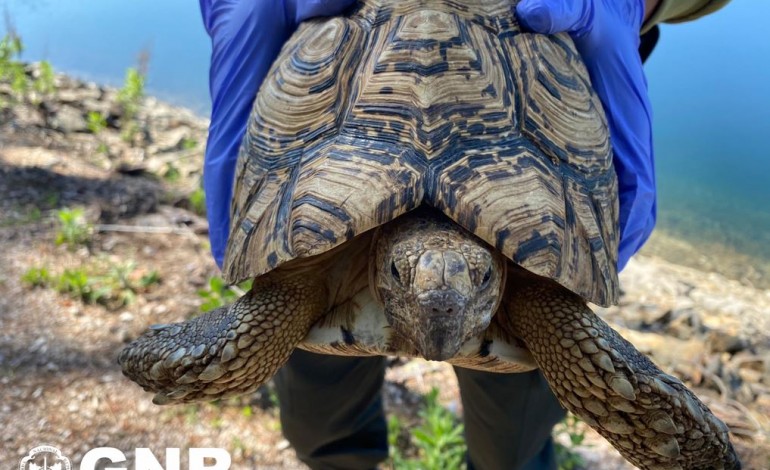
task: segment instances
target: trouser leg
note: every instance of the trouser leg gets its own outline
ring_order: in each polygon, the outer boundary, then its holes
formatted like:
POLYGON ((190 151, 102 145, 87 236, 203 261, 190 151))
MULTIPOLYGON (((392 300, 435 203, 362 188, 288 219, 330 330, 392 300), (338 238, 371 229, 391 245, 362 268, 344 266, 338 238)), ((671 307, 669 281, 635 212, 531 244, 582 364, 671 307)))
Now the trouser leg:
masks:
POLYGON ((551 433, 553 426, 564 418, 565 413, 539 371, 519 374, 498 374, 460 368, 455 368, 460 390, 464 412, 465 434, 468 450, 468 470, 553 470, 557 469, 551 433))
POLYGON ((284 435, 294 448, 299 459, 313 469, 340 469, 361 470, 374 468, 388 457, 387 426, 384 415, 381 390, 384 381, 385 361, 384 357, 343 357, 315 354, 297 349, 287 363, 274 377, 280 404, 281 423, 284 435))

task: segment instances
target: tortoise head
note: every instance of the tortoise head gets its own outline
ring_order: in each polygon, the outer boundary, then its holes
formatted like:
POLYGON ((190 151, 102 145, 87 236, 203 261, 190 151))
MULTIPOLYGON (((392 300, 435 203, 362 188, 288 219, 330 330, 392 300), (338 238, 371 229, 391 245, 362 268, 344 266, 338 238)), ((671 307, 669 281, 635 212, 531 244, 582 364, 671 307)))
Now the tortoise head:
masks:
POLYGON ((502 255, 448 219, 433 212, 420 209, 404 216, 380 229, 373 244, 374 256, 370 268, 370 285, 376 297, 384 304, 387 320, 396 333, 409 341, 424 358, 431 360, 445 360, 455 356, 464 342, 487 328, 500 302, 506 273, 506 263, 502 255))

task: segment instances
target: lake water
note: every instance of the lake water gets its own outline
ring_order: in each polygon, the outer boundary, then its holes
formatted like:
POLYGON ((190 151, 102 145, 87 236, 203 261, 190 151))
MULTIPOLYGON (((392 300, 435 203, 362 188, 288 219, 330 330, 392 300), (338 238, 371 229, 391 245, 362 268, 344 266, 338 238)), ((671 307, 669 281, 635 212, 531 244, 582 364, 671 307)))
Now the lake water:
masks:
MULTIPOLYGON (((770 266, 770 92, 770 41, 765 30, 770 11, 770 1, 735 1, 718 13, 695 22, 663 27, 661 42, 646 67, 654 111, 657 174, 659 183, 659 231, 688 240, 707 256, 711 246, 718 245, 743 255, 759 264, 770 266)), ((0 25, 0 34, 11 24, 24 39, 26 60, 49 59, 57 70, 107 84, 120 85, 126 68, 136 63, 138 52, 148 50, 151 56, 148 80, 149 93, 204 114, 209 110, 207 83, 209 43, 201 22, 198 3, 187 0, 0 0, 0 9, 6 12, 5 26, 0 25)))

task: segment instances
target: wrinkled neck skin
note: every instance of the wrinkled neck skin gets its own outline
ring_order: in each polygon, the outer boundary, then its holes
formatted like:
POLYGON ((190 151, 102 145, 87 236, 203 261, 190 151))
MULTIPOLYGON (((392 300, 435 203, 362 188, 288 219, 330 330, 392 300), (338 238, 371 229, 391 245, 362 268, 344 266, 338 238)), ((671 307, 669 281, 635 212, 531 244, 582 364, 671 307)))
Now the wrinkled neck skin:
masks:
POLYGON ((430 360, 445 360, 455 356, 464 342, 486 330, 499 304, 505 283, 506 269, 505 259, 493 249, 445 217, 427 209, 418 209, 381 228, 375 236, 372 245, 374 263, 370 263, 370 285, 376 298, 384 305, 385 315, 394 332, 411 342, 422 356, 430 360))

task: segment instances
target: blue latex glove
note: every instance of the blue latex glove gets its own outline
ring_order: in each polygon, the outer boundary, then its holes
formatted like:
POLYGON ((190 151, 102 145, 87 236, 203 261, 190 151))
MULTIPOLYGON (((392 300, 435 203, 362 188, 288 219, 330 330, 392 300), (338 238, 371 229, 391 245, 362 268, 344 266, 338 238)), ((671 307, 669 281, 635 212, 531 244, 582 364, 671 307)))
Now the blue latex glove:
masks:
POLYGON ((517 6, 517 15, 524 26, 535 32, 547 34, 567 32, 571 35, 585 63, 593 85, 603 105, 607 115, 614 152, 614 165, 618 177, 620 209, 619 220, 620 237, 618 267, 622 269, 633 254, 639 250, 652 232, 656 218, 656 193, 651 123, 651 107, 647 90, 647 85, 638 51, 640 32, 645 10, 645 0, 522 0, 517 6))
POLYGON ((205 28, 212 40, 212 51, 210 71, 210 91, 212 102, 211 122, 205 155, 203 178, 212 255, 221 269, 229 231, 229 217, 236 160, 254 99, 261 84, 282 46, 301 21, 318 16, 337 15, 356 0, 199 0, 205 28))

